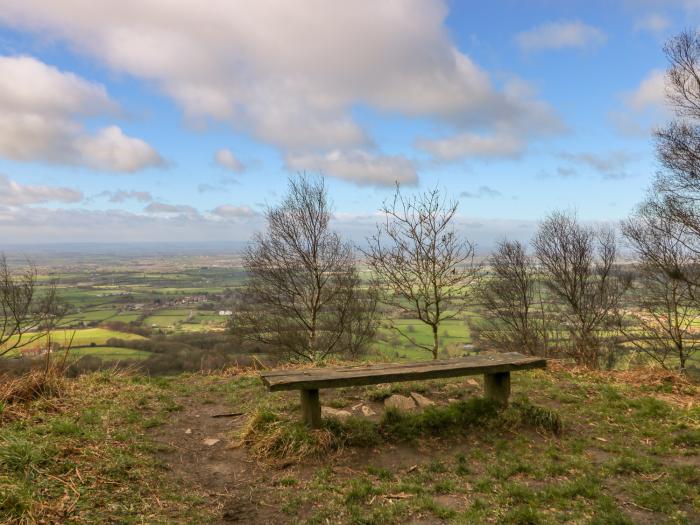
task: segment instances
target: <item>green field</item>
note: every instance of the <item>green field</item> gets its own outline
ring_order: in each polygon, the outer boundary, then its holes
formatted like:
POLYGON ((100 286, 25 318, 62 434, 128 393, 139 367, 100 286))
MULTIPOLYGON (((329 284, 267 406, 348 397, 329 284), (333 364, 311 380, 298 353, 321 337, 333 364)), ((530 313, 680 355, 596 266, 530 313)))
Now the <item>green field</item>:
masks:
POLYGON ((86 355, 93 355, 100 358, 104 361, 114 361, 140 359, 144 359, 152 355, 151 353, 135 349, 117 347, 101 346, 96 347, 88 347, 71 349, 70 354, 71 357, 80 357, 86 355))
MULTIPOLYGON (((62 346, 70 344, 74 349, 78 347, 104 346, 109 339, 116 338, 126 340, 134 340, 145 339, 144 337, 136 334, 121 332, 99 328, 92 328, 88 329, 59 330, 51 334, 51 341, 62 346)), ((32 343, 28 348, 36 348, 46 344, 46 335, 32 343)), ((11 339, 8 343, 9 346, 17 339, 11 339)), ((18 352, 14 351, 9 354, 15 354, 18 352)))

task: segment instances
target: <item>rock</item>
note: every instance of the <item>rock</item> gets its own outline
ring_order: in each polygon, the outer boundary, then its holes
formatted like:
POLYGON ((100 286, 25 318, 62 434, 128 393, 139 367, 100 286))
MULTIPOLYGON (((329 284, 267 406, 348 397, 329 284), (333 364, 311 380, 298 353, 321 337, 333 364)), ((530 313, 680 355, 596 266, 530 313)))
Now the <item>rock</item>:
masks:
POLYGON ((351 416, 350 412, 345 410, 337 409, 332 408, 323 406, 321 409, 321 413, 322 417, 326 417, 326 418, 330 417, 339 419, 343 419, 351 416))
POLYGON ((466 385, 473 388, 480 388, 480 387, 479 383, 476 380, 472 379, 467 379, 465 382, 466 385))
POLYGON ((420 394, 415 392, 411 392, 411 396, 417 405, 422 408, 433 405, 435 405, 435 403, 431 400, 424 396, 420 394))
POLYGON ((186 428, 185 434, 191 434, 192 432, 192 431, 189 427, 187 430, 186 428))
POLYGON ((376 415, 376 412, 371 408, 365 405, 364 404, 361 408, 363 415, 367 417, 376 415))
POLYGON ((220 439, 214 438, 207 438, 202 441, 202 445, 203 444, 206 446, 212 446, 220 442, 220 439))
POLYGON ((384 401, 384 406, 387 408, 395 408, 401 410, 412 410, 416 408, 416 404, 412 398, 397 394, 392 395, 384 401))

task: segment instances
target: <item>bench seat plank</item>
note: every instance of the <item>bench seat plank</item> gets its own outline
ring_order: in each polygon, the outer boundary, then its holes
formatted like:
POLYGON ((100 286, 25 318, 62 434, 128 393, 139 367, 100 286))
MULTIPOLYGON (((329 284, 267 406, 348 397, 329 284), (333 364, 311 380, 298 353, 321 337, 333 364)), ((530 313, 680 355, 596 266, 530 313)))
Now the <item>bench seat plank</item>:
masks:
POLYGON ((546 359, 527 356, 513 352, 500 354, 473 356, 460 358, 406 363, 391 363, 361 366, 266 371, 261 373, 261 379, 270 391, 293 390, 310 390, 418 380, 447 378, 471 375, 491 374, 546 367, 546 359))

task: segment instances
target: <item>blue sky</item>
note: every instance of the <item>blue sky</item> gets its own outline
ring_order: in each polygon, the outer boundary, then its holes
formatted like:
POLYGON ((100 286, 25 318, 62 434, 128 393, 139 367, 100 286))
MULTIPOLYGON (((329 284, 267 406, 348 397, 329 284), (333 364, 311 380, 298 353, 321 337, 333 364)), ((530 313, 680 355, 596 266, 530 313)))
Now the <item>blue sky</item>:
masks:
POLYGON ((378 207, 398 180, 408 192, 438 185, 460 202, 460 229, 483 245, 503 237, 527 238, 540 218, 555 208, 575 209, 584 221, 615 221, 625 217, 642 197, 656 168, 650 130, 670 117, 663 98, 664 41, 682 29, 698 25, 700 1, 495 1, 486 3, 409 0, 395 2, 302 0, 291 2, 148 0, 93 1, 1 0, 0 5, 0 237, 5 243, 244 240, 263 225, 261 213, 278 199, 291 172, 324 172, 337 215, 335 226, 357 241, 371 231, 378 207))

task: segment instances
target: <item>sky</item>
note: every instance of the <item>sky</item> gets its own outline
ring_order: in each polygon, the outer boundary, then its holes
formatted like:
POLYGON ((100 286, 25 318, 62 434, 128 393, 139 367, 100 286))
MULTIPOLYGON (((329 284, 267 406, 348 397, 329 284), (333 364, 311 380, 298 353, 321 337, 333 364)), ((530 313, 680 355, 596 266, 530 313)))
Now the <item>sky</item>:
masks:
POLYGON ((397 182, 407 194, 436 187, 459 202, 458 229, 484 248, 505 237, 527 239, 545 215, 555 209, 574 210, 583 221, 615 223, 629 214, 642 199, 657 168, 651 131, 672 116, 664 101, 665 40, 700 23, 700 0, 529 0, 458 1, 426 0, 217 0, 0 0, 0 245, 30 243, 244 241, 264 227, 264 210, 281 199, 288 176, 301 172, 324 174, 335 212, 333 227, 357 242, 372 232, 381 203, 391 196, 397 182))

